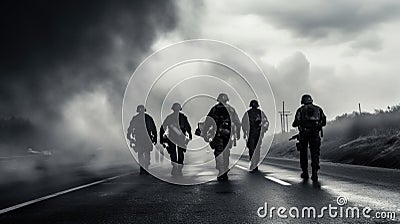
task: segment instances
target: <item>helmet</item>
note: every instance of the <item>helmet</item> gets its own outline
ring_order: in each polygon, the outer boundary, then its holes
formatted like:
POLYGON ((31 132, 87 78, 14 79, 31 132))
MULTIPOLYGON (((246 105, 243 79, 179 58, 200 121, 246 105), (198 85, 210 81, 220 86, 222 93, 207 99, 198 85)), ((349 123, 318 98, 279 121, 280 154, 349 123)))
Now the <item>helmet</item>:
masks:
POLYGON ((228 95, 225 93, 220 93, 217 98, 217 101, 223 103, 227 103, 225 102, 229 101, 228 95))
POLYGON ((258 108, 259 106, 259 104, 257 100, 251 100, 250 105, 249 106, 253 108, 258 108))
POLYGON ((301 100, 301 104, 308 104, 313 103, 313 100, 311 96, 307 94, 306 94, 302 96, 301 100))
POLYGON ((173 104, 171 108, 173 111, 178 111, 182 110, 182 108, 180 104, 181 103, 176 103, 178 102, 174 103, 173 104))
POLYGON ((146 112, 146 109, 144 105, 138 105, 137 108, 136 112, 141 113, 142 112, 146 112))

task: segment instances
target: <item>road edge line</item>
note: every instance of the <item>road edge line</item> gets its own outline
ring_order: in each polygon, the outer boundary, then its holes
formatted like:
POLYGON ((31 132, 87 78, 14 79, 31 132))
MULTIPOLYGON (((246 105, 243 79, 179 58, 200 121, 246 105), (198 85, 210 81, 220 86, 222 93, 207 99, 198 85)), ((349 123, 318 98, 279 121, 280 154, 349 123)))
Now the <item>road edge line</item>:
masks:
POLYGON ((137 172, 130 172, 128 173, 127 173, 111 177, 97 181, 87 184, 72 188, 55 193, 45 196, 35 199, 6 208, 0 210, 0 215, 4 214, 11 211, 33 204, 59 196, 72 192, 85 188, 99 184, 112 180, 125 176, 129 175, 137 172))

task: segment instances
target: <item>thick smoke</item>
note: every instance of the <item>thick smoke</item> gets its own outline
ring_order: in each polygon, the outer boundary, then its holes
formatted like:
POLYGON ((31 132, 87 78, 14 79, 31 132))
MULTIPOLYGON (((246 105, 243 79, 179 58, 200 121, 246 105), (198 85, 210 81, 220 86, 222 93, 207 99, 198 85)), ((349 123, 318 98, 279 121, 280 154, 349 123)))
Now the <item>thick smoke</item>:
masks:
POLYGON ((1 21, 2 33, 0 41, 1 47, 0 55, 1 63, 1 111, 5 113, 23 115, 30 115, 37 112, 48 115, 58 115, 60 106, 74 95, 80 94, 84 91, 91 91, 100 86, 121 93, 129 74, 123 73, 132 71, 140 58, 152 43, 158 31, 163 31, 174 27, 175 22, 173 5, 167 1, 66 1, 62 2, 46 1, 28 1, 24 3, 13 1, 2 6, 1 21))
POLYGON ((15 116, 30 120, 43 138, 38 141, 56 148, 91 147, 109 147, 123 143, 120 118, 122 98, 126 83, 137 65, 149 52, 151 45, 161 34, 174 28, 176 24, 175 5, 170 1, 123 1, 58 1, 41 0, 37 1, 4 1, 0 10, 0 25, 2 32, 0 36, 0 117, 15 116))

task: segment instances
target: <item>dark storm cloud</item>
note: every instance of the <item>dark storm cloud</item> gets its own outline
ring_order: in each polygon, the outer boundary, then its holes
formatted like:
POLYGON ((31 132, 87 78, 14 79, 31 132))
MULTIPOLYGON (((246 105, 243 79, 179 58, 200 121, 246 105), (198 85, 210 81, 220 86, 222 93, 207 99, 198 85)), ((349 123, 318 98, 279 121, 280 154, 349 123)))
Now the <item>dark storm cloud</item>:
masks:
POLYGON ((58 116, 61 105, 67 100, 80 93, 90 91, 95 88, 102 88, 112 95, 120 96, 114 101, 120 103, 125 84, 130 75, 144 53, 148 50, 158 33, 174 28, 176 23, 174 4, 169 1, 72 1, 42 1, 11 1, 3 2, 0 11, 0 27, 1 31, 0 40, 0 115, 39 116, 58 116))
POLYGON ((242 8, 241 13, 250 13, 260 15, 273 25, 280 29, 288 29, 298 37, 315 39, 332 38, 336 38, 341 39, 351 37, 361 32, 372 29, 381 23, 392 19, 400 15, 400 2, 396 0, 370 1, 361 0, 351 1, 342 0, 336 1, 303 0, 294 2, 278 1, 258 1, 242 8))

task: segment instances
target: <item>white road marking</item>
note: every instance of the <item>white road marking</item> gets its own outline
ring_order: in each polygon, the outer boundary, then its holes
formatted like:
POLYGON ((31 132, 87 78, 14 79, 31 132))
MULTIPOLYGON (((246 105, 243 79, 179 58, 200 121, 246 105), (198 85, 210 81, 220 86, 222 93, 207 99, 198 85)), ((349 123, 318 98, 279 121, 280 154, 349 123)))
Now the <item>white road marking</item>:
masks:
POLYGON ((49 195, 32 200, 16 205, 6 208, 0 210, 0 215, 17 209, 36 203, 53 198, 62 195, 88 187, 106 182, 115 179, 120 178, 120 177, 129 175, 137 172, 128 172, 130 173, 123 174, 108 178, 102 180, 87 184, 76 187, 62 191, 49 195))
POLYGON ((285 186, 290 186, 291 184, 286 182, 274 177, 266 175, 265 178, 277 183, 285 186))
MULTIPOLYGON (((264 177, 269 180, 282 185, 286 186, 290 186, 291 184, 289 183, 274 177, 273 176, 265 175, 264 177)), ((246 171, 250 171, 245 167, 240 165, 234 165, 238 168, 246 171)))
POLYGON ((243 170, 248 171, 249 171, 246 167, 239 165, 234 165, 237 167, 243 170))

